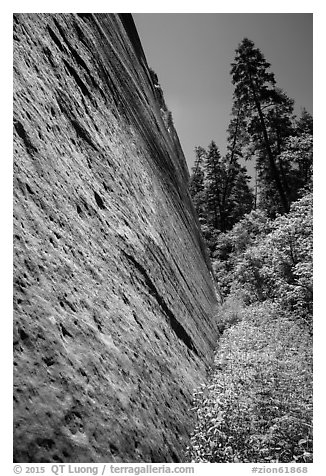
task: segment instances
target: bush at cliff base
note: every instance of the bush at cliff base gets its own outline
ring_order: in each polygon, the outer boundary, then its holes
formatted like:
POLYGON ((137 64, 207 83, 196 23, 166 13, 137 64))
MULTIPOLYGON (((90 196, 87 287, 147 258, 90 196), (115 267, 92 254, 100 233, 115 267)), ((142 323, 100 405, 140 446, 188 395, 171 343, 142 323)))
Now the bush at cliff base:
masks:
POLYGON ((193 410, 196 414, 197 422, 187 453, 187 460, 195 462, 290 462, 305 463, 312 462, 312 195, 308 194, 292 205, 290 212, 271 221, 261 212, 251 212, 229 232, 220 237, 214 267, 222 287, 228 296, 219 313, 221 336, 208 383, 195 392, 193 410))
POLYGON ((308 326, 312 327, 312 304, 313 300, 312 263, 313 242, 312 237, 312 194, 309 193, 293 204, 289 213, 272 220, 268 219, 262 211, 254 211, 247 215, 229 232, 220 237, 216 252, 216 258, 213 262, 216 278, 225 294, 241 297, 245 304, 249 304, 271 300, 278 303, 282 309, 304 321, 308 326))
POLYGON ((297 322, 281 314, 278 308, 269 302, 258 305, 248 306, 242 320, 225 331, 220 341, 208 385, 204 385, 195 393, 193 410, 197 417, 197 424, 188 449, 187 459, 194 462, 312 462, 312 372, 311 337, 309 332, 297 322))

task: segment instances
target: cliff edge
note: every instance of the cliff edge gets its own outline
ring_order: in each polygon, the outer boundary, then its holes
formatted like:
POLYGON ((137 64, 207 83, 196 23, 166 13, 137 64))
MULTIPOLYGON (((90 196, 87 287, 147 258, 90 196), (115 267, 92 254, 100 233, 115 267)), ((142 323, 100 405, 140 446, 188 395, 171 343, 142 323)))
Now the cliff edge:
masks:
POLYGON ((175 130, 164 124, 150 71, 131 15, 103 14, 15 14, 14 19, 14 461, 20 462, 179 462, 187 443, 192 424, 188 409, 192 391, 204 377, 217 337, 217 327, 213 316, 216 300, 205 249, 187 190, 188 170, 175 130))

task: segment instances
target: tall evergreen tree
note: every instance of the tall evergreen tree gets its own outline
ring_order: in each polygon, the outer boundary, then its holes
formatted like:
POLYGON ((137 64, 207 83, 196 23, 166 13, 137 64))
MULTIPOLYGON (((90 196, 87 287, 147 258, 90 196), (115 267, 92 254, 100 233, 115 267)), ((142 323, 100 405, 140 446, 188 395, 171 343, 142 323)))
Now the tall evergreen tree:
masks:
POLYGON ((229 132, 229 142, 228 151, 225 157, 222 157, 216 144, 213 140, 206 150, 201 147, 196 147, 196 158, 191 177, 189 189, 196 209, 202 225, 205 236, 208 242, 212 242, 213 247, 215 233, 224 232, 231 228, 238 219, 251 210, 253 201, 253 196, 249 186, 249 179, 245 167, 241 166, 238 161, 238 131, 240 131, 237 125, 240 121, 239 117, 235 121, 231 121, 229 132))
POLYGON ((305 133, 312 135, 313 133, 313 118, 311 114, 304 108, 302 109, 301 115, 297 120, 295 124, 295 129, 296 135, 299 135, 305 133))
POLYGON ((245 38, 236 51, 236 56, 231 70, 232 82, 235 86, 234 95, 234 101, 242 106, 247 115, 249 132, 260 150, 258 156, 260 160, 261 177, 266 183, 271 181, 279 196, 281 207, 284 213, 289 210, 289 201, 287 195, 285 182, 277 160, 278 151, 274 144, 280 143, 281 138, 276 135, 282 131, 281 123, 286 119, 284 114, 286 107, 291 108, 290 101, 285 95, 276 89, 276 82, 273 73, 269 71, 270 65, 259 50, 250 39, 245 38), (279 127, 274 126, 278 123, 279 127))
POLYGON ((204 170, 203 170, 206 151, 203 147, 199 146, 195 148, 195 156, 196 154, 194 165, 192 168, 192 173, 190 177, 189 186, 189 191, 200 221, 202 225, 206 223, 206 218, 205 214, 206 206, 205 187, 204 180, 204 170))
POLYGON ((249 186, 250 177, 247 174, 246 168, 240 165, 239 161, 243 156, 242 150, 247 145, 247 137, 244 133, 245 125, 245 115, 240 105, 236 104, 233 109, 233 117, 230 122, 228 129, 227 146, 227 153, 224 160, 226 169, 225 178, 225 182, 223 187, 222 204, 222 209, 225 211, 223 232, 229 229, 245 214, 251 211, 253 204, 253 193, 249 186))
POLYGON ((222 199, 223 193, 223 184, 225 181, 225 170, 221 158, 220 152, 215 142, 211 141, 208 148, 205 163, 206 200, 207 208, 207 225, 216 230, 220 230, 222 225, 223 219, 222 199))

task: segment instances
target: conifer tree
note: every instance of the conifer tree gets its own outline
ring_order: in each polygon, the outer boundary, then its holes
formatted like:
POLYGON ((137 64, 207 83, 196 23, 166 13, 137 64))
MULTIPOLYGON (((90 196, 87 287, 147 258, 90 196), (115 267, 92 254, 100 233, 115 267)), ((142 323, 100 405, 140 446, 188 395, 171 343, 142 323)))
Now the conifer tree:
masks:
POLYGON ((196 158, 190 181, 189 189, 196 209, 207 241, 210 247, 214 246, 214 237, 217 233, 229 230, 243 215, 251 210, 253 201, 253 194, 248 184, 249 178, 245 167, 241 166, 238 161, 238 154, 241 154, 237 149, 238 144, 237 131, 241 130, 236 126, 240 119, 231 121, 229 139, 229 144, 228 151, 225 157, 221 156, 219 149, 214 141, 210 143, 207 150, 201 147, 196 147, 196 158))
POLYGON ((207 225, 216 230, 220 230, 222 228, 223 216, 222 204, 223 188, 223 184, 225 181, 225 170, 222 163, 220 152, 215 142, 211 141, 209 145, 205 161, 205 184, 207 212, 207 225))
POLYGON ((245 123, 245 116, 240 105, 236 104, 233 109, 233 117, 228 128, 227 151, 224 161, 226 169, 225 178, 225 182, 223 185, 222 208, 225 212, 224 221, 223 231, 230 229, 244 214, 251 211, 253 204, 253 193, 249 186, 249 182, 250 178, 247 174, 246 168, 240 165, 239 161, 243 156, 242 150, 247 145, 247 138, 244 133, 245 123))
POLYGON ((313 133, 313 118, 311 114, 304 108, 302 109, 301 115, 297 120, 295 124, 295 129, 296 135, 299 135, 305 133, 312 135, 313 133))
POLYGON ((193 203, 197 212, 200 223, 203 225, 206 223, 205 214, 206 205, 205 204, 205 195, 204 172, 203 167, 206 154, 206 150, 202 147, 199 146, 195 148, 195 156, 196 154, 194 165, 192 168, 192 172, 189 183, 189 191, 192 198, 193 203))
POLYGON ((260 168, 263 169, 259 176, 267 183, 272 182, 280 200, 280 204, 283 212, 287 212, 289 208, 289 202, 286 191, 286 184, 277 160, 277 155, 280 151, 275 148, 275 144, 281 145, 281 137, 277 138, 277 131, 282 131, 281 121, 286 119, 284 114, 287 107, 291 109, 290 99, 276 89, 276 82, 273 73, 269 71, 270 65, 259 50, 250 39, 245 38, 236 51, 236 56, 231 70, 232 82, 235 86, 234 95, 234 100, 237 104, 241 105, 247 116, 248 129, 252 139, 259 148, 260 168), (279 128, 272 127, 279 120, 279 128))

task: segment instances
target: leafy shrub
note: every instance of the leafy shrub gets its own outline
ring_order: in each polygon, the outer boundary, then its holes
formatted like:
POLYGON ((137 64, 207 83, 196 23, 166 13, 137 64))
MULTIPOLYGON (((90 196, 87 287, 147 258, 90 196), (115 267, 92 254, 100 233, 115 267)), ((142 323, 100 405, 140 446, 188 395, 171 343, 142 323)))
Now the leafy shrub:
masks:
POLYGON ((197 416, 197 424, 191 439, 191 444, 187 452, 187 461, 200 462, 312 462, 312 406, 311 337, 305 329, 300 328, 298 323, 280 315, 276 305, 267 302, 248 306, 243 313, 243 320, 225 331, 221 338, 209 381, 195 392, 193 410, 197 416))
POLYGON ((262 212, 252 212, 244 217, 229 233, 219 234, 213 264, 213 270, 221 289, 227 296, 219 311, 219 328, 222 333, 208 382, 195 392, 193 409, 197 417, 197 423, 187 453, 187 460, 195 462, 291 462, 306 463, 312 461, 312 247, 312 194, 308 193, 292 205, 289 214, 271 220, 262 212))
POLYGON ((243 219, 236 224, 229 232, 219 234, 215 239, 215 250, 212 265, 216 279, 222 291, 226 296, 230 293, 232 285, 237 282, 236 267, 238 261, 246 249, 254 245, 271 230, 271 222, 263 211, 257 210, 245 215, 243 219))
POLYGON ((232 298, 227 298, 221 306, 218 318, 218 328, 221 333, 225 332, 225 330, 241 321, 243 319, 244 311, 244 306, 243 302, 235 297, 230 297, 232 298))
POLYGON ((213 268, 216 278, 225 294, 237 295, 247 304, 271 299, 279 303, 280 307, 287 310, 311 326, 312 311, 312 193, 308 194, 293 204, 289 214, 277 217, 274 221, 270 220, 261 212, 251 212, 228 233, 219 238, 213 268))
POLYGON ((312 296, 313 292, 312 281, 312 194, 308 194, 293 204, 289 214, 276 218, 272 223, 271 230, 266 236, 247 248, 241 255, 237 255, 234 265, 233 274, 233 292, 240 293, 245 302, 250 303, 272 299, 279 304, 281 308, 304 320, 310 325, 312 318, 312 296))

